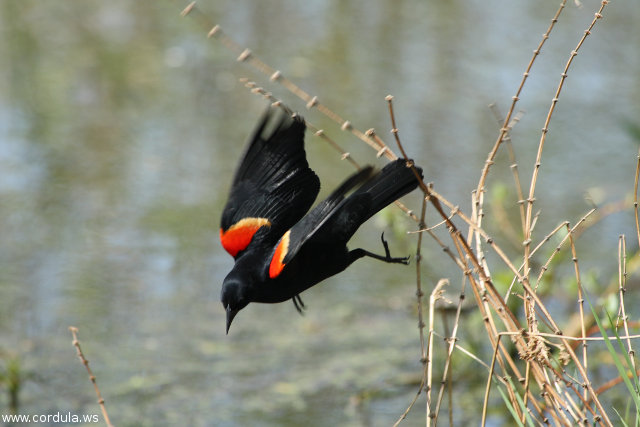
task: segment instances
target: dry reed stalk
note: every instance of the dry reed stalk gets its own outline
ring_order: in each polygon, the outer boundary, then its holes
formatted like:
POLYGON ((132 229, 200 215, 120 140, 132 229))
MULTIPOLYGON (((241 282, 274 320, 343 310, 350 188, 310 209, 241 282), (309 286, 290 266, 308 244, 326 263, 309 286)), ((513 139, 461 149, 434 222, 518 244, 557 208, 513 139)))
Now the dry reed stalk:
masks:
MULTIPOLYGON (((576 248, 574 242, 573 234, 568 223, 566 225, 570 243, 572 258, 574 265, 574 269, 577 287, 578 304, 581 330, 581 337, 586 339, 586 331, 584 309, 584 301, 582 284, 576 248)), ((587 340, 582 340, 582 361, 585 371, 588 367, 588 355, 587 351, 588 347, 587 340)), ((582 399, 586 401, 588 398, 586 387, 583 391, 582 399)))
MULTIPOLYGON (((629 331, 628 316, 626 312, 624 295, 625 297, 626 289, 627 271, 626 267, 627 263, 626 258, 626 240, 623 234, 619 239, 618 260, 619 272, 618 270, 619 290, 619 306, 618 319, 616 323, 622 323, 626 337, 630 335, 629 331)), ((631 364, 630 368, 632 372, 636 372, 635 352, 632 346, 631 340, 626 338, 627 350, 631 364)))
POLYGON ((108 427, 114 427, 110 420, 106 409, 105 402, 101 395, 100 391, 97 384, 96 378, 89 366, 89 361, 85 357, 81 349, 79 340, 77 336, 78 332, 78 328, 71 326, 69 328, 73 338, 72 344, 76 349, 77 356, 85 367, 92 383, 98 400, 97 401, 100 407, 105 422, 108 427))
POLYGON ((257 70, 269 77, 270 80, 278 83, 305 103, 308 109, 315 108, 324 115, 338 124, 343 131, 349 131, 359 139, 371 146, 377 146, 377 151, 390 160, 394 160, 398 158, 389 147, 384 144, 380 146, 381 140, 376 140, 352 125, 351 121, 344 119, 319 101, 317 96, 310 95, 292 81, 284 76, 282 72, 264 62, 253 53, 250 49, 242 47, 223 31, 220 25, 214 24, 196 5, 195 1, 188 4, 181 13, 182 16, 190 16, 204 29, 208 31, 207 35, 223 44, 227 49, 237 55, 238 61, 247 63, 257 70))
POLYGON ((637 156, 637 160, 635 176, 634 185, 634 200, 633 207, 634 205, 635 224, 638 243, 640 247, 640 226, 638 200, 638 186, 640 174, 640 148, 637 156))
POLYGON ((499 135, 485 162, 476 190, 478 194, 484 192, 484 187, 490 168, 493 164, 499 148, 510 130, 509 125, 516 105, 519 100, 522 91, 536 59, 540 53, 543 46, 548 39, 560 15, 564 9, 566 4, 566 0, 562 0, 561 4, 553 17, 549 26, 543 36, 537 47, 533 52, 533 55, 529 62, 523 75, 523 77, 515 94, 512 98, 512 102, 505 118, 499 135))

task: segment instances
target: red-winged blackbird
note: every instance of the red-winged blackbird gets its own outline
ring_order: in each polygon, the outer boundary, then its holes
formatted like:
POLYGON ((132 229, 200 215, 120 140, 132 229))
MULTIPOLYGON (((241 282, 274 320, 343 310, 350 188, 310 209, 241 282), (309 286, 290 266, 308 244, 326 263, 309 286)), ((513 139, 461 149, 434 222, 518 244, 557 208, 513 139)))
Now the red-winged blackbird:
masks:
POLYGON ((269 120, 274 114, 273 107, 267 111, 251 137, 234 177, 228 200, 221 217, 220 237, 223 247, 235 258, 235 265, 223 282, 221 300, 226 312, 226 328, 227 332, 236 314, 250 302, 275 303, 292 299, 297 310, 301 312, 304 307, 299 294, 319 282, 342 271, 359 258, 367 256, 390 263, 408 263, 408 258, 391 258, 386 241, 381 237, 386 255, 382 256, 361 249, 348 250, 346 244, 361 224, 387 205, 416 188, 418 183, 415 174, 403 159, 391 162, 377 173, 369 166, 351 175, 335 191, 308 213, 320 189, 319 179, 307 163, 304 147, 305 121, 300 115, 281 115, 280 120, 269 120))

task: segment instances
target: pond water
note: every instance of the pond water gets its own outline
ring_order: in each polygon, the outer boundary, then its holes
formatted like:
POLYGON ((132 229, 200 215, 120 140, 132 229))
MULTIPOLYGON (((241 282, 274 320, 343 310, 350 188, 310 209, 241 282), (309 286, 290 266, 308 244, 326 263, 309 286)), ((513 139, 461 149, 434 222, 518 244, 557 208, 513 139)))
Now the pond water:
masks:
MULTIPOLYGON (((52 2, 4 0, 0 5, 0 231, 0 361, 4 372, 19 372, 18 414, 99 413, 92 387, 72 345, 68 326, 75 325, 115 425, 272 426, 389 426, 403 413, 416 392, 421 375, 414 269, 362 260, 343 273, 304 293, 307 315, 299 317, 292 304, 251 305, 238 315, 227 337, 219 297, 221 282, 233 263, 218 243, 219 217, 235 165, 246 138, 267 104, 237 81, 243 76, 259 83, 326 132, 361 163, 383 164, 368 147, 257 71, 243 63, 190 19, 180 18, 181 2, 100 1, 52 2)), ((408 151, 440 193, 469 213, 471 193, 500 128, 488 104, 506 113, 527 64, 560 2, 289 1, 201 1, 198 7, 231 36, 361 130, 373 127, 390 143, 386 95, 393 94, 401 137, 408 151)), ((536 208, 540 210, 536 242, 565 219, 574 223, 592 206, 628 199, 632 193, 640 125, 640 4, 612 1, 573 63, 550 127, 536 194, 536 208)), ((517 108, 525 112, 512 134, 523 185, 527 192, 543 123, 566 61, 592 19, 599 2, 583 1, 580 7, 570 1, 533 69, 517 108)), ((637 251, 632 211, 628 208, 594 225, 578 242, 581 265, 604 285, 616 270, 618 235, 627 235, 629 251, 637 251)), ((416 225, 392 209, 363 226, 350 245, 379 250, 379 234, 386 229, 393 254, 415 254, 415 237, 404 234, 416 225)), ((454 404, 456 425, 477 422, 485 376, 468 375, 479 366, 461 357, 454 375, 459 393, 454 404)), ((352 171, 331 147, 307 133, 308 159, 322 180, 322 197, 352 171)), ((451 278, 454 299, 461 275, 433 240, 426 239, 423 279, 428 292, 440 277, 451 278)), ((487 183, 487 200, 503 193, 507 216, 519 223, 507 151, 501 152, 487 183)), ((489 209, 487 227, 514 254, 506 228, 489 209)), ((403 425, 424 425, 424 401, 422 397, 403 425)), ((0 413, 11 411, 7 380, 0 389, 0 413)), ((467 324, 466 345, 482 347, 483 342, 467 324)), ((412 209, 420 210, 418 193, 404 199, 412 209)), ((496 426, 510 415, 496 412, 493 419, 496 426)))

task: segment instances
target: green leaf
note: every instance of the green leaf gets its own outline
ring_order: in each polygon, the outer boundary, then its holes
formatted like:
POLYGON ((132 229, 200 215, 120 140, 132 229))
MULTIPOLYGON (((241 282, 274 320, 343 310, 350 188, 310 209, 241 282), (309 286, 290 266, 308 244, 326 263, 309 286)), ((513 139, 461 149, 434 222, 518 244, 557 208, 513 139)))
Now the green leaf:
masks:
MULTIPOLYGON (((586 298, 595 319, 608 351, 614 361, 616 367, 628 390, 636 406, 636 418, 640 417, 640 395, 637 388, 634 388, 627 374, 627 369, 623 366, 622 362, 611 341, 608 336, 605 328, 603 327, 602 322, 591 302, 589 296, 585 293, 586 298)), ((615 329, 614 330, 619 347, 622 349, 623 354, 626 354, 623 343, 615 329)), ((615 324, 614 323, 606 308, 605 311, 611 325, 615 324)), ((630 361, 627 354, 627 359, 628 366, 633 366, 630 361)), ((637 379, 634 372, 634 379, 637 385, 637 379)))

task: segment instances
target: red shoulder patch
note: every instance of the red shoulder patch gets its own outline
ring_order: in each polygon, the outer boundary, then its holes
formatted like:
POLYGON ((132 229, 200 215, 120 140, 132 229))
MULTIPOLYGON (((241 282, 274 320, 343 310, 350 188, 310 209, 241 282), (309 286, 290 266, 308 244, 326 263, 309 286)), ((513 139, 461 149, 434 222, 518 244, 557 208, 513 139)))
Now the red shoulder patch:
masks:
POLYGON ((263 226, 270 226, 271 224, 269 220, 265 218, 245 218, 234 224, 225 231, 221 227, 220 232, 220 240, 225 250, 234 257, 241 251, 247 248, 256 232, 263 226))
POLYGON ((276 247, 275 251, 270 263, 269 272, 269 277, 272 279, 276 278, 282 271, 285 266, 283 262, 285 257, 288 252, 289 241, 290 237, 290 229, 282 237, 280 241, 276 247))

